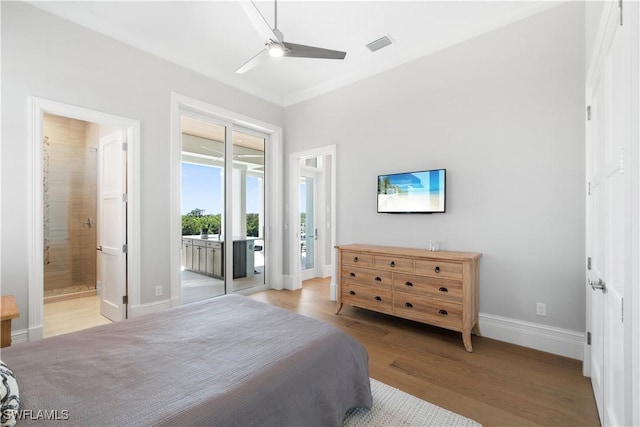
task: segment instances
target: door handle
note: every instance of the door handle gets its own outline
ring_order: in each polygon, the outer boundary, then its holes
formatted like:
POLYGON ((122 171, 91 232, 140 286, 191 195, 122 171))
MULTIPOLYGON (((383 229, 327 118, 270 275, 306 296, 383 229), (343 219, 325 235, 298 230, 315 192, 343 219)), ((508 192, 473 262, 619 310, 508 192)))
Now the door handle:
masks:
POLYGON ((104 250, 102 248, 102 245, 101 245, 97 247, 96 250, 100 251, 104 250))
POLYGON ((588 282, 591 287, 594 291, 597 290, 602 290, 603 293, 606 293, 606 284, 602 279, 598 279, 597 283, 596 281, 588 280, 588 282))

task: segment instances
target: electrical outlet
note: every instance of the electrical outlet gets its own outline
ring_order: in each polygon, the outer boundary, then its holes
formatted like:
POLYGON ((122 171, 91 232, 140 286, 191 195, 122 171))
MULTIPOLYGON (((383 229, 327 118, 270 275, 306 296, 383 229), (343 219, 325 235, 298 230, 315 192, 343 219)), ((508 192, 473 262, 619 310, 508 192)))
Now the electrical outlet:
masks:
POLYGON ((536 314, 539 316, 545 316, 547 315, 546 310, 546 304, 544 303, 538 302, 536 305, 536 314))
POLYGON ((156 286, 155 291, 155 295, 157 296, 161 296, 163 294, 163 290, 162 286, 156 286))

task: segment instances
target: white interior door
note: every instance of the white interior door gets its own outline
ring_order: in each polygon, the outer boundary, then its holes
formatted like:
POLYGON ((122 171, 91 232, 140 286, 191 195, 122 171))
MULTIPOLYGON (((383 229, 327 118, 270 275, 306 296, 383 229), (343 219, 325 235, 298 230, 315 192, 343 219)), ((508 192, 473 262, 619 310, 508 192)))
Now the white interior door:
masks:
POLYGON ((587 270, 591 342, 591 380, 602 425, 625 425, 625 356, 623 298, 630 271, 625 261, 630 254, 630 243, 628 233, 624 230, 630 230, 629 174, 625 174, 625 153, 629 152, 631 137, 630 36, 629 29, 620 25, 617 10, 612 10, 605 37, 600 63, 590 82, 590 109, 591 121, 588 127, 587 162, 587 176, 590 194, 587 199, 587 249, 590 260, 587 270))
POLYGON ((99 177, 98 181, 99 191, 98 203, 99 223, 98 243, 100 296, 101 300, 101 314, 113 321, 118 321, 126 318, 126 305, 123 298, 127 295, 127 261, 126 246, 127 242, 126 227, 126 168, 127 154, 124 144, 126 139, 124 131, 120 130, 100 138, 99 151, 99 177))

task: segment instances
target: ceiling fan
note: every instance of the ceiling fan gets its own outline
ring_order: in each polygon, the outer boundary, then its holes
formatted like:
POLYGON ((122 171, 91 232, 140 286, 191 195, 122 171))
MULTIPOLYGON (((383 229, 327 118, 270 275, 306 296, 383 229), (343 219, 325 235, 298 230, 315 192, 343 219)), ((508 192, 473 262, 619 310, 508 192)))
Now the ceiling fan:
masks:
POLYGON ((275 24, 272 29, 260 11, 252 0, 244 0, 240 2, 245 12, 260 35, 265 41, 265 48, 236 70, 236 73, 243 74, 266 60, 269 56, 274 57, 279 57, 283 56, 287 57, 310 58, 333 59, 344 59, 347 52, 326 49, 322 48, 286 42, 284 40, 283 33, 279 31, 277 24, 277 0, 274 0, 275 15, 275 24))

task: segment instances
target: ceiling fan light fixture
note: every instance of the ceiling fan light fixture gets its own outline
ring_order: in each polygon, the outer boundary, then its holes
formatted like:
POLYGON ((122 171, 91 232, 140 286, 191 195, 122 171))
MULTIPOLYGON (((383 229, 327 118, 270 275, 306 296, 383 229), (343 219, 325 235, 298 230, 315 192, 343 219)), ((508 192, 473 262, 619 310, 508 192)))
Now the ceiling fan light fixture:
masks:
POLYGON ((281 44, 272 41, 268 44, 267 48, 268 52, 271 57, 282 57, 284 54, 284 48, 281 44))

